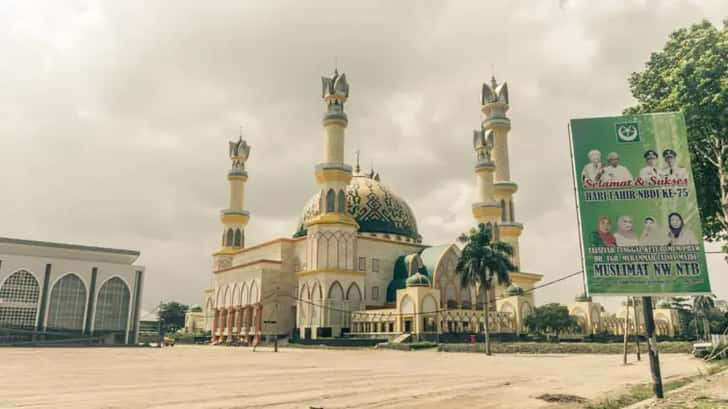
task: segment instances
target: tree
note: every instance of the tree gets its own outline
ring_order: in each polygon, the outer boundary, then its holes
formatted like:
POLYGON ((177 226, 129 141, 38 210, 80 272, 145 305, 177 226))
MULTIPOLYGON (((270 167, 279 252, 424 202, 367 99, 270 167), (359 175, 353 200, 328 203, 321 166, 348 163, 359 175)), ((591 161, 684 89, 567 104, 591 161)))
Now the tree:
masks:
POLYGON ((562 331, 577 329, 579 325, 576 317, 569 315, 568 307, 555 303, 550 303, 537 308, 526 318, 524 322, 529 331, 542 334, 548 334, 553 333, 557 339, 562 331))
POLYGON ((703 333, 704 339, 708 339, 710 335, 710 324, 709 317, 710 313, 715 307, 713 296, 695 296, 693 299, 693 310, 695 314, 696 324, 696 335, 697 333, 697 321, 701 321, 703 326, 703 333))
POLYGON ((185 323, 185 315, 189 306, 175 301, 171 301, 166 303, 161 304, 159 314, 165 334, 167 332, 174 332, 181 328, 183 328, 185 323))
POLYGON ((489 291, 496 280, 498 284, 505 285, 510 284, 510 271, 515 271, 516 267, 512 264, 513 249, 509 244, 493 240, 491 226, 487 227, 482 223, 475 229, 471 229, 467 235, 463 234, 459 237, 459 241, 465 244, 460 257, 456 266, 456 272, 460 275, 461 287, 479 286, 481 292, 484 296, 483 312, 484 316, 484 327, 485 351, 487 355, 491 355, 491 347, 489 333, 488 313, 490 303, 489 291))
POLYGON ((706 20, 687 28, 681 28, 671 34, 663 50, 653 53, 642 72, 633 73, 629 79, 632 95, 638 100, 638 105, 625 110, 625 114, 678 111, 685 115, 692 162, 692 168, 705 238, 710 241, 728 239, 728 76, 728 20, 724 20, 721 31, 706 20))

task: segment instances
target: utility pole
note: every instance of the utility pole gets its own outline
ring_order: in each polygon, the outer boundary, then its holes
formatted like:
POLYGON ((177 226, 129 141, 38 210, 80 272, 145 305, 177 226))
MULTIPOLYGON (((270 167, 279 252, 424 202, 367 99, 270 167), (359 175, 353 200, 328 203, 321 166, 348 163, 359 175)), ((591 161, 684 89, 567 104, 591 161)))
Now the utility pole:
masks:
POLYGON ((660 399, 664 398, 660 369, 659 358, 657 348, 657 343, 655 333, 655 326, 652 305, 652 297, 643 297, 642 300, 646 331, 648 351, 654 391, 657 398, 660 399))
POLYGON ((629 327, 630 299, 628 296, 625 306, 625 317, 623 331, 623 365, 627 365, 628 341, 629 327))
POLYGON ((635 314, 635 333, 636 349, 636 353, 637 361, 641 361, 640 342, 640 323, 638 310, 638 306, 640 302, 638 297, 632 297, 634 316, 635 314))
POLYGON ((163 329, 161 311, 162 313, 162 302, 161 300, 158 309, 158 334, 159 332, 158 348, 161 348, 164 341, 163 329))
POLYGON ((277 323, 278 321, 278 317, 279 299, 278 301, 279 293, 279 287, 276 287, 275 309, 275 318, 276 323, 274 326, 274 352, 278 352, 278 327, 279 327, 277 323))

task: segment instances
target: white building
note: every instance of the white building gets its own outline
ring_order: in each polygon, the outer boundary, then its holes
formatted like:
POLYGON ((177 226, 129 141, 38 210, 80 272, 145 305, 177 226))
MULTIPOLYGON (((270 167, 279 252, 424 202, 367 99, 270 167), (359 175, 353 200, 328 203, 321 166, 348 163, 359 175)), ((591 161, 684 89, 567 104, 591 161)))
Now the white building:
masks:
POLYGON ((11 334, 16 339, 31 339, 64 340, 81 339, 88 336, 102 336, 105 343, 136 343, 137 326, 145 267, 133 264, 141 254, 137 251, 7 238, 0 237, 0 326, 5 334, 11 334))

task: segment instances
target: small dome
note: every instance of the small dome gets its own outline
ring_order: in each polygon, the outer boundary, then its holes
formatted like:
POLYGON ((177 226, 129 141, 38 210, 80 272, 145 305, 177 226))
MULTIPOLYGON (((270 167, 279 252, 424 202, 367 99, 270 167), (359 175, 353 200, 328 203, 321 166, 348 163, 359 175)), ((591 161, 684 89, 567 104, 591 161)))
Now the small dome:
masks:
POLYGON ((575 297, 575 301, 578 302, 590 302, 592 301, 592 297, 585 295, 587 294, 581 293, 575 297))
POLYGON ((504 292, 505 295, 509 296, 513 296, 522 295, 525 291, 520 287, 515 284, 511 284, 504 292))
POLYGON ((430 283, 429 279, 423 274, 418 272, 407 278, 406 283, 407 287, 412 287, 416 286, 429 287, 430 283))
MULTIPOLYGON (((360 226, 359 231, 369 233, 398 236, 418 243, 422 240, 419 234, 415 217, 409 205, 388 187, 380 182, 378 174, 366 174, 355 172, 346 190, 347 210, 360 226)), ((320 213, 321 192, 317 192, 309 201, 303 210, 302 221, 293 237, 306 235, 305 223, 320 213)))
POLYGON ((672 307, 671 303, 667 300, 666 299, 662 299, 655 304, 656 308, 664 309, 668 309, 672 307))

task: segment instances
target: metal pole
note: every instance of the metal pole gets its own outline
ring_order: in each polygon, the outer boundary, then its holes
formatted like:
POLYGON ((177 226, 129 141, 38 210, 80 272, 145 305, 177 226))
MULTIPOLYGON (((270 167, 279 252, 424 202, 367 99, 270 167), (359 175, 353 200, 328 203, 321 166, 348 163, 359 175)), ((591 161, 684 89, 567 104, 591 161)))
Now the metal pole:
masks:
POLYGON ((628 343, 629 325, 630 299, 628 296, 625 306, 625 319, 623 327, 623 364, 626 365, 627 363, 628 343))
POLYGON ((570 123, 567 127, 569 144, 570 158, 573 171, 572 176, 574 199, 576 213, 576 217, 578 233, 577 235, 579 239, 579 250, 580 254, 583 278, 583 293, 586 297, 588 293, 587 288, 587 281, 586 266, 584 256, 581 221, 579 215, 579 201, 576 182, 577 184, 576 168, 574 164, 574 155, 572 141, 570 123))
POLYGON ((633 303, 633 307, 635 318, 635 332, 636 348, 637 346, 636 353, 637 361, 641 361, 640 340, 640 323, 638 309, 639 301, 639 297, 632 297, 633 303))
POLYGON ((651 373, 653 380, 653 386, 655 394, 658 399, 662 399, 664 397, 660 370, 659 358, 657 348, 657 343, 655 333, 655 328, 652 305, 652 297, 644 297, 642 298, 647 340, 648 354, 650 363, 651 373))

